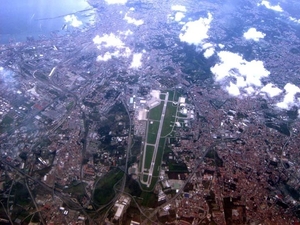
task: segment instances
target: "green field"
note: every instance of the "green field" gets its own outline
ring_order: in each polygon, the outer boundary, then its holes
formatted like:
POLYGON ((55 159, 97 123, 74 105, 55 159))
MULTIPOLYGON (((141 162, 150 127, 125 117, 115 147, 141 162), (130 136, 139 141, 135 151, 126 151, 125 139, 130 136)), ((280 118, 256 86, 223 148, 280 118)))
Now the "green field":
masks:
POLYGON ((142 180, 142 181, 146 182, 148 178, 148 175, 143 175, 142 180))
POLYGON ((148 126, 148 128, 147 143, 151 144, 155 144, 157 136, 158 128, 159 130, 159 124, 161 124, 157 121, 153 121, 152 125, 149 121, 148 126))
POLYGON ((172 101, 173 101, 174 95, 174 91, 169 91, 169 99, 167 100, 172 101))
POLYGON ((6 114, 0 124, 0 132, 4 132, 10 129, 11 126, 14 121, 15 120, 11 117, 7 115, 6 114))
POLYGON ((153 175, 154 177, 159 175, 159 170, 161 163, 164 151, 165 145, 166 138, 165 140, 165 138, 161 138, 159 142, 158 150, 157 152, 154 168, 153 175))
POLYGON ((173 101, 177 102, 180 96, 180 95, 181 94, 176 91, 169 91, 169 101, 173 101))
POLYGON ((151 109, 150 108, 148 119, 151 120, 155 120, 160 121, 161 117, 164 104, 164 103, 165 102, 161 101, 160 105, 157 106, 151 109))
POLYGON ((71 101, 71 103, 70 101, 66 107, 67 111, 69 111, 73 108, 74 104, 74 101, 71 101))
POLYGON ((185 163, 170 163, 169 166, 169 172, 182 173, 187 173, 189 172, 185 163))
POLYGON ((152 146, 147 145, 146 148, 146 153, 144 153, 145 155, 145 160, 144 169, 149 169, 151 164, 152 159, 154 150, 154 147, 152 146))
POLYGON ((170 133, 172 132, 174 125, 177 110, 177 106, 173 106, 173 104, 169 102, 168 102, 165 116, 163 124, 163 128, 162 131, 161 136, 164 137, 170 133))
POLYGON ((173 101, 177 102, 178 101, 180 96, 181 96, 180 93, 175 91, 174 93, 174 97, 173 101))
POLYGON ((83 182, 80 183, 72 184, 73 185, 67 188, 63 189, 63 192, 67 193, 71 193, 73 197, 77 197, 84 196, 86 193, 85 186, 86 188, 87 184, 83 182))
POLYGON ((104 205, 106 204, 115 196, 114 185, 123 177, 124 173, 124 172, 119 169, 115 169, 111 171, 103 177, 101 179, 97 184, 94 193, 94 202, 99 205, 104 205))
POLYGON ((148 207, 155 208, 157 205, 157 199, 158 201, 157 195, 151 192, 142 192, 141 197, 143 199, 142 201, 142 205, 148 207))

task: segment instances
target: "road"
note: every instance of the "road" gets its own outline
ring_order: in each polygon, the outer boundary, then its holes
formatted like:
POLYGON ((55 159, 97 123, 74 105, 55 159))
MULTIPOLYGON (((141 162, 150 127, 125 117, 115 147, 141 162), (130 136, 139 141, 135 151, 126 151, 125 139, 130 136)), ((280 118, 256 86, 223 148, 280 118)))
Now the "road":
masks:
POLYGON ((127 146, 126 157, 125 168, 124 170, 125 172, 123 180, 120 191, 123 193, 125 188, 126 182, 128 171, 128 163, 130 152, 131 145, 132 141, 132 119, 131 117, 126 103, 125 100, 122 99, 122 102, 127 112, 129 119, 129 130, 127 146))
POLYGON ((30 194, 30 196, 37 212, 39 216, 40 220, 43 225, 47 224, 46 223, 44 219, 41 214, 41 211, 40 211, 38 206, 33 195, 29 186, 28 183, 27 179, 25 179, 25 184, 29 194, 30 194))
MULTIPOLYGON (((0 163, 6 165, 16 171, 20 174, 26 178, 27 178, 42 186, 45 189, 51 193, 52 193, 62 200, 70 209, 81 211, 85 216, 89 220, 90 224, 94 224, 90 217, 86 212, 84 208, 78 203, 75 202, 70 199, 70 197, 66 196, 62 193, 60 191, 54 190, 53 191, 53 187, 51 187, 44 183, 32 177, 21 170, 17 167, 16 167, 12 164, 4 159, 0 159, 0 163)), ((33 199, 32 199, 33 201, 35 200, 33 199)))

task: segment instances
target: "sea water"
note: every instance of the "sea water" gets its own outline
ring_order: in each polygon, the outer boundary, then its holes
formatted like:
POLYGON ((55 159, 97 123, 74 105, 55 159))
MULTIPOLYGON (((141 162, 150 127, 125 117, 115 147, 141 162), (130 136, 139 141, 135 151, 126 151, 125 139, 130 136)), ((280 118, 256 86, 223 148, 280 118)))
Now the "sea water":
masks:
POLYGON ((0 0, 0 44, 4 44, 10 41, 17 42, 21 41, 26 41, 27 37, 32 37, 37 40, 41 36, 49 36, 53 32, 58 32, 62 33, 72 29, 80 28, 89 23, 93 22, 93 10, 88 10, 86 9, 92 9, 92 7, 88 4, 86 0, 0 0), (72 26, 72 21, 65 20, 68 14, 74 21, 74 15, 78 21, 76 27, 72 26), (81 13, 75 13, 82 10, 87 10, 81 13))

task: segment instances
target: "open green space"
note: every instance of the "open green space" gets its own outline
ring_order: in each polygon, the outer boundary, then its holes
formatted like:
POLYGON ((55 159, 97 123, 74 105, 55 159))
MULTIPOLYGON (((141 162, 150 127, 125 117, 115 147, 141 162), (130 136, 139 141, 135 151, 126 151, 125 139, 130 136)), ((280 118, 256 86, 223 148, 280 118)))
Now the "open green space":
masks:
POLYGON ((154 146, 150 146, 148 145, 146 146, 145 161, 144 168, 147 169, 149 169, 151 164, 152 159, 154 150, 154 146))
POLYGON ((74 105, 74 101, 72 101, 68 103, 66 107, 67 111, 71 110, 72 109, 74 105))
POLYGON ((142 205, 147 207, 154 208, 157 206, 157 195, 151 192, 142 192, 141 196, 139 196, 143 199, 142 201, 142 205))
POLYGON ((1 125, 5 126, 10 125, 13 121, 14 119, 7 115, 5 115, 1 123, 1 125))
POLYGON ((146 182, 148 178, 148 175, 143 175, 142 180, 142 181, 146 182))
POLYGON ((167 100, 172 101, 178 102, 176 101, 178 101, 180 96, 181 96, 181 93, 177 92, 179 91, 172 90, 170 91, 169 92, 169 99, 167 100))
POLYGON ((153 177, 159 176, 159 171, 160 167, 164 152, 165 144, 166 140, 165 138, 161 138, 159 142, 158 150, 157 152, 154 168, 153 173, 153 177))
MULTIPOLYGON (((148 185, 142 184, 141 185, 142 190, 150 191, 154 189, 156 182, 157 184, 158 178, 159 177, 153 177, 152 175, 151 182, 151 183, 149 187, 146 186, 148 185)), ((143 181, 146 182, 147 182, 148 178, 149 175, 143 175, 143 181)))
POLYGON ((114 189, 114 185, 123 177, 124 173, 124 172, 119 169, 115 169, 113 170, 112 170, 98 181, 94 192, 94 202, 99 205, 104 205, 111 201, 115 195, 114 189))
POLYGON ((168 100, 170 101, 174 101, 174 91, 169 91, 169 96, 168 100))
POLYGON ((4 132, 8 130, 9 130, 10 127, 14 121, 15 120, 11 117, 7 115, 6 114, 0 124, 0 132, 4 132))
POLYGON ((148 128, 147 143, 151 144, 155 144, 160 123, 157 121, 152 121, 152 123, 149 122, 148 124, 148 128))
POLYGON ((189 172, 185 163, 170 163, 169 166, 169 172, 182 173, 187 173, 189 172))
POLYGON ((160 105, 157 106, 149 110, 149 114, 147 115, 149 115, 148 119, 151 120, 155 120, 160 121, 161 117, 164 104, 164 101, 161 101, 160 105))
POLYGON ((162 138, 163 137, 169 134, 173 130, 174 124, 176 118, 177 106, 174 106, 172 103, 168 102, 167 105, 166 111, 163 123, 163 128, 161 134, 162 138))
POLYGON ((76 181, 74 181, 70 184, 72 185, 67 188, 63 189, 63 192, 72 194, 71 195, 71 197, 77 199, 80 203, 86 196, 86 189, 87 183, 76 181))
POLYGON ((216 150, 214 149, 210 149, 212 150, 209 150, 205 156, 207 158, 215 159, 214 160, 214 164, 218 167, 223 167, 223 161, 219 156, 216 150))
POLYGON ((131 156, 137 156, 140 152, 142 145, 142 137, 134 136, 133 139, 133 144, 130 150, 131 156))
POLYGON ((29 205, 32 200, 31 201, 30 195, 26 186, 26 185, 20 182, 16 182, 12 188, 11 194, 14 195, 14 198, 11 198, 15 201, 14 203, 21 206, 21 207, 25 207, 25 206, 29 205))
POLYGON ((85 195, 86 193, 85 188, 87 185, 87 184, 83 182, 77 183, 74 182, 71 186, 63 190, 63 192, 67 193, 71 193, 71 194, 76 196, 79 195, 85 195))
POLYGON ((177 90, 176 92, 175 90, 174 95, 173 101, 177 102, 179 99, 179 98, 181 95, 177 90))

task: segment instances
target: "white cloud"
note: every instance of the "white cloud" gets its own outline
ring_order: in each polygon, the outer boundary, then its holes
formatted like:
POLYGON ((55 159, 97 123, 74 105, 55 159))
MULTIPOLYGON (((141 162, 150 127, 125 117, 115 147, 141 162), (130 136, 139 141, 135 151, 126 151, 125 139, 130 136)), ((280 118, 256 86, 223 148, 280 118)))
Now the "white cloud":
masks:
POLYGON ((10 86, 14 86, 17 82, 14 75, 14 72, 9 69, 6 69, 2 67, 0 67, 0 83, 6 86, 6 85, 10 86))
POLYGON ((104 34, 104 35, 100 37, 98 34, 93 40, 94 44, 96 44, 98 49, 101 50, 104 48, 115 48, 114 50, 106 51, 104 55, 100 55, 97 57, 97 61, 106 61, 112 58, 113 57, 128 57, 131 55, 131 51, 130 48, 126 47, 124 43, 120 40, 120 38, 115 35, 111 33, 112 34, 104 34))
MULTIPOLYGON (((258 93, 264 94, 270 98, 282 95, 283 91, 275 85, 271 83, 269 83, 263 86, 261 80, 266 77, 268 77, 270 73, 264 66, 262 61, 252 60, 254 61, 247 61, 241 56, 237 54, 230 52, 226 51, 222 51, 218 53, 219 59, 220 57, 220 62, 210 69, 214 75, 215 81, 221 84, 226 91, 231 95, 238 97, 255 95, 258 93)), ((287 83, 284 88, 284 95, 282 101, 278 102, 276 106, 282 109, 289 109, 294 106, 300 107, 300 97, 297 97, 296 94, 300 94, 300 87, 290 83, 287 83)))
POLYGON ((112 58, 113 57, 118 57, 119 55, 119 51, 114 51, 116 52, 107 52, 103 55, 99 55, 96 60, 99 61, 106 61, 112 58))
POLYGON ((225 88, 228 92, 230 94, 234 96, 238 96, 240 95, 240 91, 238 86, 231 82, 230 81, 230 85, 225 88))
POLYGON ((206 49, 214 47, 215 46, 211 43, 204 43, 202 46, 203 49, 206 49))
POLYGON ((199 18, 199 20, 187 22, 183 27, 179 36, 180 40, 183 42, 187 42, 188 44, 192 44, 196 45, 203 44, 203 41, 209 37, 208 34, 207 34, 210 27, 210 24, 212 20, 213 19, 211 14, 209 12, 207 18, 199 18))
POLYGON ((173 5, 172 7, 171 5, 171 10, 176 11, 186 12, 187 11, 185 6, 179 5, 173 5))
POLYGON ((280 89, 275 85, 271 83, 269 83, 263 87, 260 91, 260 92, 265 93, 271 98, 272 98, 281 94, 282 92, 282 90, 280 89))
POLYGON ((225 89, 231 94, 237 96, 237 89, 239 89, 239 92, 245 93, 249 95, 255 93, 255 90, 262 86, 261 79, 269 76, 270 72, 264 68, 263 62, 255 60, 251 61, 247 61, 243 59, 240 55, 230 52, 226 51, 222 51, 218 53, 220 59, 220 63, 216 64, 215 66, 211 68, 211 71, 214 75, 216 81, 220 83, 225 85, 225 89), (226 84, 230 79, 230 85, 226 84))
POLYGON ((121 31, 118 33, 127 37, 128 35, 132 35, 134 33, 132 31, 128 29, 127 31, 121 31))
POLYGON ((83 24, 80 20, 79 21, 75 15, 68 15, 64 17, 65 22, 70 23, 68 24, 74 27, 78 27, 82 25, 83 24))
POLYGON ((173 21, 174 20, 174 16, 170 15, 172 14, 167 14, 168 23, 169 21, 173 21))
POLYGON ((284 88, 285 90, 285 95, 282 102, 277 103, 277 107, 284 109, 288 109, 292 107, 293 106, 300 106, 300 98, 296 98, 295 95, 298 93, 300 93, 300 88, 293 84, 289 83, 287 83, 284 88))
POLYGON ((245 90, 248 95, 252 95, 256 93, 256 90, 251 86, 249 86, 245 88, 245 90))
POLYGON ((202 46, 203 49, 205 50, 203 54, 205 58, 209 58, 210 57, 215 53, 215 49, 213 44, 211 43, 204 43, 202 46))
POLYGON ((261 1, 263 2, 257 4, 258 6, 263 5, 267 8, 278 12, 283 12, 283 10, 280 6, 279 4, 275 5, 271 5, 270 2, 269 2, 265 0, 261 1))
POLYGON ((131 54, 131 50, 127 47, 125 48, 124 48, 120 50, 116 50, 112 52, 107 51, 104 55, 99 55, 96 60, 99 61, 106 61, 112 59, 113 57, 117 58, 120 57, 124 57, 128 58, 131 54))
POLYGON ((223 44, 218 44, 219 48, 222 49, 226 46, 223 44))
POLYGON ((209 58, 210 57, 214 54, 215 50, 214 48, 207 48, 203 54, 205 58, 209 58))
POLYGON ((122 5, 127 3, 127 0, 106 0, 104 1, 108 4, 122 4, 122 5))
POLYGON ((144 22, 143 20, 137 20, 128 16, 127 13, 126 13, 124 17, 124 21, 125 19, 128 23, 133 24, 137 26, 139 26, 145 23, 144 22))
POLYGON ((124 57, 129 57, 131 55, 131 51, 129 47, 125 47, 127 48, 122 48, 124 49, 120 50, 120 55, 124 57))
POLYGON ((124 47, 124 43, 115 35, 111 33, 108 35, 109 34, 104 34, 101 38, 98 34, 93 40, 94 44, 101 45, 103 45, 105 47, 115 47, 120 48, 124 47))
POLYGON ((142 66, 142 62, 141 61, 142 57, 142 53, 137 53, 133 54, 132 62, 130 66, 130 68, 134 68, 136 69, 142 66))
POLYGON ((185 17, 184 13, 180 12, 176 12, 175 17, 175 21, 178 22, 179 22, 185 17))
POLYGON ((300 19, 297 19, 293 17, 289 17, 290 20, 296 23, 300 23, 300 19))
POLYGON ((259 41, 259 40, 264 38, 266 34, 265 34, 261 32, 256 30, 256 28, 251 28, 246 32, 245 32, 243 36, 244 36, 245 39, 250 40, 259 41))

